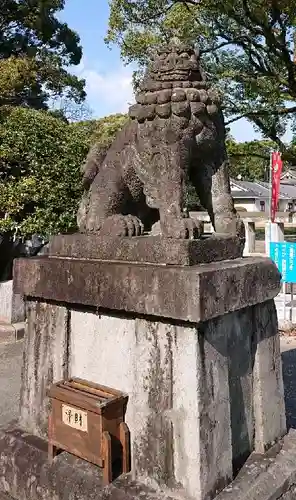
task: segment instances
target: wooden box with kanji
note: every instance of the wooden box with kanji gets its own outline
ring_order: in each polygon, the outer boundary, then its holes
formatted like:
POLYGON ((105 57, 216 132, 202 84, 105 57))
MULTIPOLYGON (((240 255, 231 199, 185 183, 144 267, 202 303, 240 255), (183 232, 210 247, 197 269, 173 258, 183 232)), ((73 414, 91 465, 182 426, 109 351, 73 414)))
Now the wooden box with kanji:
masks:
POLYGON ((68 452, 103 468, 103 479, 105 484, 112 482, 112 464, 116 459, 120 459, 122 464, 122 472, 130 472, 130 440, 129 431, 125 421, 125 415, 128 399, 127 395, 117 390, 76 378, 56 383, 49 388, 48 395, 51 401, 51 411, 49 416, 48 435, 48 443, 49 457, 51 461, 59 449, 68 452))

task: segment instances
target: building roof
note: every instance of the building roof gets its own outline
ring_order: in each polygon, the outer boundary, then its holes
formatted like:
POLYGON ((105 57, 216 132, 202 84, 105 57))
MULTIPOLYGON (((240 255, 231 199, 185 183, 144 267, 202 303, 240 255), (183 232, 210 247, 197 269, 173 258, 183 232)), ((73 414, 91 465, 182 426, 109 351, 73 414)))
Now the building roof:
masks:
MULTIPOLYGON (((284 180, 282 180, 280 184, 280 197, 283 199, 296 199, 296 184, 293 184, 284 180)), ((263 182, 257 183, 264 185, 269 191, 269 183, 263 182)))
MULTIPOLYGON (((261 198, 268 199, 270 194, 268 182, 260 182, 240 181, 231 179, 231 190, 233 198, 259 199, 261 198)), ((281 180, 279 198, 282 199, 292 200, 296 199, 296 183, 294 184, 285 180, 281 180)))
POLYGON ((259 198, 269 198, 269 189, 264 186, 254 182, 246 181, 238 181, 231 178, 231 190, 233 198, 246 198, 250 199, 259 198))
POLYGON ((296 171, 295 166, 284 171, 281 176, 281 180, 290 180, 296 182, 296 171))

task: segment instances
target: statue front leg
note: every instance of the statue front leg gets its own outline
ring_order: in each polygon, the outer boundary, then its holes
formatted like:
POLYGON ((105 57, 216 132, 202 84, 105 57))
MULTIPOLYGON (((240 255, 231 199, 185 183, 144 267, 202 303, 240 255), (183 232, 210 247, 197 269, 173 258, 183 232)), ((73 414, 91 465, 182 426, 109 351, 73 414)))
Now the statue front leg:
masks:
POLYGON ((203 224, 198 221, 189 218, 188 213, 184 211, 185 205, 184 201, 185 183, 184 175, 176 156, 170 157, 165 166, 165 154, 161 157, 158 157, 158 164, 155 169, 151 169, 145 176, 144 182, 144 192, 148 206, 159 209, 161 233, 163 237, 177 239, 195 239, 200 238, 203 228, 203 224), (157 175, 150 174, 157 171, 157 175))
POLYGON ((242 247, 244 246, 245 232, 243 223, 236 212, 231 194, 226 155, 220 154, 220 161, 200 161, 197 156, 192 163, 191 172, 191 180, 200 199, 202 205, 208 212, 215 232, 213 236, 223 237, 232 236, 237 237, 242 247))
POLYGON ((160 224, 162 235, 167 238, 182 239, 197 239, 201 237, 203 230, 203 226, 202 222, 194 220, 189 217, 187 213, 172 210, 171 206, 167 207, 163 207, 160 211, 160 224))
POLYGON ((244 226, 243 222, 239 217, 234 207, 233 199, 231 194, 227 160, 226 159, 212 176, 211 190, 212 198, 213 222, 216 233, 227 235, 237 236, 241 239, 245 239, 244 226))

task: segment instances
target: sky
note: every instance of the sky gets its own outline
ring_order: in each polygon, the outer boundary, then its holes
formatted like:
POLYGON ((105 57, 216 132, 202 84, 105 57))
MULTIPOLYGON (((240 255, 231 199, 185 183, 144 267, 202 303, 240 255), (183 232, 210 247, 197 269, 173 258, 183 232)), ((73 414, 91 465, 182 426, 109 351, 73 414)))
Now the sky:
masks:
MULTIPOLYGON (((126 112, 130 103, 133 102, 132 79, 133 68, 125 66, 120 58, 120 53, 117 46, 112 46, 111 50, 105 45, 104 40, 107 31, 109 10, 108 0, 83 0, 66 0, 64 10, 60 13, 59 18, 68 23, 69 27, 77 31, 80 36, 83 49, 83 57, 79 66, 73 68, 73 72, 86 80, 87 103, 93 113, 94 119, 115 113, 126 112)), ((232 125, 231 132, 235 139, 240 142, 249 141, 255 139, 260 139, 260 135, 256 134, 251 124, 244 119, 232 125)))

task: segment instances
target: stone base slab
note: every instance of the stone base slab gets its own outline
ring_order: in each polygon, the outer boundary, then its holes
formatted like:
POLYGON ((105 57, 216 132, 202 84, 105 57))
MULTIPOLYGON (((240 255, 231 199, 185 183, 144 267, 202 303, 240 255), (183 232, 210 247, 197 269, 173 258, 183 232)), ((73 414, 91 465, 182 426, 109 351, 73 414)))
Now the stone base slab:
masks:
POLYGON ((90 306, 101 309, 142 314, 192 322, 206 321, 237 310, 273 299, 280 291, 280 275, 275 264, 267 258, 252 257, 192 266, 169 266, 146 264, 106 262, 96 260, 50 257, 38 257, 29 259, 17 259, 14 264, 14 288, 16 292, 28 297, 79 305, 90 306))
MULTIPOLYGON (((16 499, 27 500, 90 500, 188 500, 181 491, 163 491, 141 483, 133 481, 129 474, 120 477, 107 487, 103 487, 101 470, 95 466, 66 453, 62 453, 56 457, 51 465, 47 462, 47 446, 46 442, 25 433, 19 429, 11 429, 0 434, 0 498, 6 498, 7 493, 16 499)), ((253 454, 249 459, 235 480, 217 496, 215 500, 291 500, 295 498, 296 492, 296 430, 291 430, 280 443, 264 455, 253 454)))
POLYGON ((48 254, 52 256, 78 258, 97 259, 107 261, 136 262, 140 263, 163 264, 189 266, 201 263, 207 263, 238 258, 242 256, 242 252, 240 241, 235 237, 209 237, 205 239, 197 240, 182 240, 168 239, 157 236, 145 236, 130 238, 119 238, 105 237, 98 235, 88 235, 77 233, 75 234, 54 236, 49 243, 48 254))
POLYGON ((291 429, 281 442, 280 451, 273 456, 272 452, 277 450, 277 446, 272 449, 265 455, 252 455, 248 461, 240 472, 237 478, 222 492, 217 496, 215 500, 292 500, 296 498, 296 430, 291 429))
MULTIPOLYGON (((0 490, 16 499, 23 500, 74 500, 131 500, 135 499, 148 500, 173 500, 173 496, 132 480, 130 475, 124 475, 115 480, 112 484, 106 487, 102 487, 102 470, 94 465, 66 453, 59 454, 50 465, 48 461, 46 441, 40 439, 26 433, 20 429, 12 428, 0 434, 0 490)), ((175 498, 181 499, 178 491, 175 498)))
POLYGON ((24 338, 26 325, 25 322, 11 324, 4 322, 0 322, 0 344, 7 343, 13 343, 18 341, 24 338))

